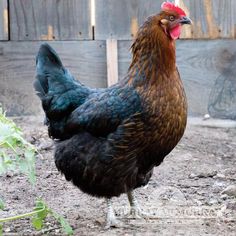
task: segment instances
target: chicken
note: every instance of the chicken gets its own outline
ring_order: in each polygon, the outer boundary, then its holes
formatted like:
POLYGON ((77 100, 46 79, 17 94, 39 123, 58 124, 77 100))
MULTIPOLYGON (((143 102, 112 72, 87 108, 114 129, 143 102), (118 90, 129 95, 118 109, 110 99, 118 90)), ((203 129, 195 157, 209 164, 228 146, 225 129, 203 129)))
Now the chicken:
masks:
POLYGON ((135 215, 142 214, 133 193, 134 189, 146 185, 151 178, 154 167, 160 165, 166 155, 170 153, 180 140, 183 135, 186 126, 187 112, 187 104, 184 89, 176 66, 175 45, 175 40, 179 38, 182 24, 191 24, 190 20, 182 9, 170 2, 163 2, 161 13, 149 17, 140 28, 131 48, 133 57, 125 78, 109 88, 103 89, 92 89, 83 85, 75 79, 63 65, 55 51, 47 44, 42 44, 37 55, 37 74, 34 86, 42 102, 50 137, 55 139, 55 160, 56 166, 65 176, 66 180, 70 181, 84 192, 93 196, 106 198, 108 203, 107 226, 115 226, 117 222, 111 203, 111 198, 126 192, 131 206, 131 212, 135 215))

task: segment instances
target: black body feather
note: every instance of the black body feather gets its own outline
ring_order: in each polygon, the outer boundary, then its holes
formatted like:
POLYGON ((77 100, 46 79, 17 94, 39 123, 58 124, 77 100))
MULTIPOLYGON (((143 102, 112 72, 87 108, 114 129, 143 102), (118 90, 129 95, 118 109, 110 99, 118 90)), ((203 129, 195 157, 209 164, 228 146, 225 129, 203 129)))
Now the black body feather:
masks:
POLYGON ((103 196, 108 197, 117 196, 124 192, 142 185, 146 184, 151 176, 152 168, 149 168, 145 171, 140 171, 138 166, 137 151, 142 155, 142 146, 143 124, 145 118, 144 114, 141 115, 142 107, 140 97, 134 88, 127 86, 116 86, 106 89, 90 89, 76 81, 63 66, 60 59, 52 48, 48 44, 43 44, 40 48, 37 58, 37 75, 34 87, 42 101, 42 105, 45 112, 50 136, 55 139, 60 139, 56 143, 55 162, 58 169, 65 175, 66 179, 71 181, 85 192, 97 196, 103 196), (137 135, 142 136, 137 139, 137 135))

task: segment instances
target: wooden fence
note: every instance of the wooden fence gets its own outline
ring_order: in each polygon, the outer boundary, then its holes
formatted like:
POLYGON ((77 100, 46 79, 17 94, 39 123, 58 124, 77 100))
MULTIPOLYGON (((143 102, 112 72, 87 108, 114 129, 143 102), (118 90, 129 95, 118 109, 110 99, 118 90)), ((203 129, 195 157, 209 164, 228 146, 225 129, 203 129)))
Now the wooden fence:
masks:
MULTIPOLYGON (((54 47, 61 57, 66 67, 82 82, 92 87, 105 87, 125 75, 130 62, 131 56, 129 50, 132 40, 139 26, 148 15, 159 12, 162 0, 95 0, 95 26, 92 25, 91 16, 91 0, 0 0, 0 100, 9 115, 25 115, 40 114, 39 102, 35 95, 32 87, 35 71, 35 56, 42 41, 48 41, 54 47)), ((202 115, 209 112, 214 116, 222 118, 231 118, 236 119, 236 6, 236 0, 179 0, 180 4, 190 16, 193 21, 193 25, 184 27, 181 38, 177 43, 177 61, 180 72, 185 85, 189 103, 189 114, 194 115, 202 115)))

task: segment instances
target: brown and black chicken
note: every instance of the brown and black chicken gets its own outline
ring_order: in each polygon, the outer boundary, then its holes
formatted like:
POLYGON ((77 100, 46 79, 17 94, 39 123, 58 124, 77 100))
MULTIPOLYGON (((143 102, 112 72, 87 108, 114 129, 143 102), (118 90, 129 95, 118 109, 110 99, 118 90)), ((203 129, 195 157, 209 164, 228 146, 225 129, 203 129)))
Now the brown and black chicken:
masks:
POLYGON ((182 9, 169 2, 163 2, 161 13, 149 17, 140 28, 132 47, 133 58, 126 77, 113 86, 105 89, 91 89, 78 82, 63 65, 55 51, 47 44, 41 45, 37 58, 37 74, 34 86, 41 100, 46 116, 46 121, 50 137, 55 139, 55 162, 58 169, 65 175, 66 179, 70 181, 84 192, 94 196, 106 198, 108 203, 107 226, 115 226, 117 222, 111 204, 111 198, 127 192, 131 207, 131 212, 139 215, 140 209, 133 194, 133 190, 147 184, 152 175, 154 167, 160 165, 164 158, 177 145, 183 134, 186 126, 187 106, 185 92, 176 66, 175 45, 175 40, 179 38, 182 25, 192 23, 182 9))

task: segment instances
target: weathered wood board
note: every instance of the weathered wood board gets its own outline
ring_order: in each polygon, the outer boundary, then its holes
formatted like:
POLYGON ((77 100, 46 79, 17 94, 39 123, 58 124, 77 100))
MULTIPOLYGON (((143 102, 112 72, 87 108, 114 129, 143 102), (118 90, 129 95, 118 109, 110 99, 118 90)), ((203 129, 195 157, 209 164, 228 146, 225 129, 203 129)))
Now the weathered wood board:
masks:
MULTIPOLYGON (((146 17, 152 14, 159 13, 162 0, 121 0, 117 1, 111 0, 96 0, 96 16, 95 39, 100 39, 105 40, 108 38, 113 38, 121 40, 130 40, 136 33, 139 25, 142 24, 146 17)), ((181 38, 190 39, 208 39, 229 38, 231 39, 236 38, 236 0, 179 0, 180 5, 191 18, 193 22, 192 26, 184 26, 182 32, 181 38)))
MULTIPOLYGON (((179 40, 177 43, 177 63, 186 91, 188 99, 190 115, 203 115, 209 112, 213 116, 219 118, 229 118, 236 119, 236 40, 179 40)), ((34 79, 35 69, 35 56, 41 42, 0 42, 0 101, 7 110, 9 115, 17 115, 38 114, 40 110, 39 100, 34 93, 32 85, 34 79)), ((82 83, 92 87, 107 87, 106 41, 80 41, 78 42, 50 42, 62 58, 65 66, 71 71, 75 78, 79 78, 82 83)), ((118 68, 119 78, 123 78, 127 71, 131 60, 129 49, 132 42, 128 40, 126 41, 118 41, 118 68)))
POLYGON ((6 0, 1 0, 0 3, 0 40, 8 40, 8 11, 8 1, 6 0))
MULTIPOLYGON (((41 42, 7 42, 3 43, 0 43, 0 101, 6 110, 8 115, 27 115, 38 114, 41 110, 38 97, 35 94, 33 87, 33 83, 35 75, 35 57, 41 43, 41 42)), ((57 51, 63 62, 65 67, 69 69, 76 79, 78 79, 85 84, 92 87, 107 87, 106 55, 106 48, 105 41, 80 41, 76 42, 50 42, 50 45, 57 51)))
POLYGON ((95 40, 105 40, 109 38, 112 38, 120 40, 128 40, 134 37, 138 29, 139 25, 141 25, 145 19, 147 17, 152 14, 159 12, 161 4, 164 0, 128 0, 130 1, 124 0, 117 0, 119 1, 111 0, 95 0, 95 7, 96 13, 95 40))
POLYGON ((186 12, 191 18, 193 22, 192 26, 184 27, 181 38, 202 39, 206 39, 229 38, 236 38, 236 0, 180 0, 180 5, 186 12))
POLYGON ((10 5, 10 27, 11 31, 10 34, 11 40, 73 40, 92 39, 92 31, 90 9, 90 1, 86 0, 19 0, 15 1, 9 1, 10 5))
MULTIPOLYGON (((184 83, 188 99, 189 107, 189 115, 203 115, 208 113, 208 107, 213 104, 215 105, 211 109, 211 115, 220 118, 236 118, 236 40, 213 40, 209 41, 205 40, 179 40, 177 43, 177 62, 181 77, 184 83)), ((126 74, 131 58, 129 50, 132 41, 119 41, 118 45, 119 75, 120 80, 126 74)))
POLYGON ((178 41, 177 50, 177 61, 182 78, 184 82, 189 102, 189 108, 190 114, 196 115, 205 114, 209 112, 208 108, 214 103, 214 108, 210 112, 211 115, 217 118, 233 118, 232 113, 236 114, 236 69, 236 40, 214 40, 208 41, 202 40, 204 41, 178 41))

